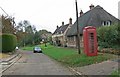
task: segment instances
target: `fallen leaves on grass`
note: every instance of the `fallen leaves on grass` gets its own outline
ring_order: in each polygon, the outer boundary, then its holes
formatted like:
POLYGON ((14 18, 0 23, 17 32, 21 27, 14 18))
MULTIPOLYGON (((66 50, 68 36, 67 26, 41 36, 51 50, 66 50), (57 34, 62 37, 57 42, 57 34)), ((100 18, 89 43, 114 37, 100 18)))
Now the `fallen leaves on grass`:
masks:
POLYGON ((0 53, 0 59, 9 57, 10 55, 2 53, 0 53))

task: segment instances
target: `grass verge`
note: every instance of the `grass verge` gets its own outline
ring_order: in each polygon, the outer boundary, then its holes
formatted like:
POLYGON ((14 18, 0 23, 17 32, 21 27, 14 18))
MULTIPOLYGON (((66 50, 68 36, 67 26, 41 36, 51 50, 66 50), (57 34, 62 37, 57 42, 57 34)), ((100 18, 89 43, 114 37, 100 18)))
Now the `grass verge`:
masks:
POLYGON ((10 55, 4 53, 0 53, 0 59, 9 57, 10 55))
POLYGON ((112 72, 110 77, 120 77, 120 69, 116 70, 112 72))
MULTIPOLYGON (((64 64, 72 67, 72 66, 76 67, 80 66, 78 67, 92 64, 103 62, 101 61, 104 61, 115 58, 117 56, 111 55, 113 54, 109 54, 103 53, 105 54, 100 54, 97 56, 89 57, 84 54, 85 53, 78 54, 76 49, 68 48, 66 48, 56 47, 48 44, 46 48, 44 45, 39 45, 42 49, 44 54, 45 54, 58 61, 64 64)), ((32 50, 34 46, 32 47, 25 47, 21 49, 28 50, 32 50)))

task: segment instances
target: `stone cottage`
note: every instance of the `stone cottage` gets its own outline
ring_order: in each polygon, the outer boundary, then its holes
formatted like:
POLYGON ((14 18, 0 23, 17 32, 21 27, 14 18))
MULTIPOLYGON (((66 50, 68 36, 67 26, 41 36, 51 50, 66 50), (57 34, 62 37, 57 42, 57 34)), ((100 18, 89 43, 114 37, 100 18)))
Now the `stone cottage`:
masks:
POLYGON ((67 46, 67 38, 66 33, 68 30, 72 25, 72 17, 71 19, 70 17, 69 22, 68 24, 64 24, 64 22, 62 22, 62 24, 59 28, 57 25, 57 28, 53 34, 52 35, 52 40, 54 45, 61 46, 65 46, 63 47, 67 46))

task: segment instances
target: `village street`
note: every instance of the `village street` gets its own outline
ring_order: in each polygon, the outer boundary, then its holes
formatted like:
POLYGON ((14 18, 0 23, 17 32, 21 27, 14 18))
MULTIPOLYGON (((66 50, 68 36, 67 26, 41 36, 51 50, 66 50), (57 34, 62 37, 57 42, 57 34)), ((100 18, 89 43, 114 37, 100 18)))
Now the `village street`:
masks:
POLYGON ((17 76, 26 75, 31 76, 38 75, 38 76, 42 75, 67 76, 74 77, 78 76, 87 77, 94 75, 98 75, 102 77, 102 75, 110 75, 110 77, 115 76, 120 76, 120 19, 120 5, 120 0, 98 0, 100 1, 93 0, 87 1, 89 0, 63 0, 65 1, 59 0, 1 0, 0 3, 0 60, 0 75, 4 77, 5 76, 17 76))
POLYGON ((73 73, 71 72, 65 67, 55 61, 51 59, 47 56, 42 53, 34 53, 31 51, 23 51, 22 53, 22 57, 11 67, 4 72, 3 71, 3 75, 72 75, 73 73))

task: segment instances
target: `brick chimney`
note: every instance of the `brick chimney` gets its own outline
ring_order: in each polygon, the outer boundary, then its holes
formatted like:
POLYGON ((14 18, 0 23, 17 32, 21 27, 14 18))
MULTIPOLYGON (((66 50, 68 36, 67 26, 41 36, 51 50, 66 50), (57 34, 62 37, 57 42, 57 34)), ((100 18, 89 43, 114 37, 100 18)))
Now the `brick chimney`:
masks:
POLYGON ((90 10, 94 8, 94 5, 92 4, 88 7, 90 7, 90 10))
POLYGON ((69 24, 72 24, 72 18, 69 19, 69 24))
POLYGON ((80 13, 80 17, 83 15, 83 11, 81 9, 80 13))
POLYGON ((57 26, 57 30, 59 28, 58 24, 57 26))
POLYGON ((62 22, 62 27, 64 24, 64 22, 62 22))

